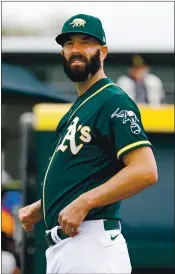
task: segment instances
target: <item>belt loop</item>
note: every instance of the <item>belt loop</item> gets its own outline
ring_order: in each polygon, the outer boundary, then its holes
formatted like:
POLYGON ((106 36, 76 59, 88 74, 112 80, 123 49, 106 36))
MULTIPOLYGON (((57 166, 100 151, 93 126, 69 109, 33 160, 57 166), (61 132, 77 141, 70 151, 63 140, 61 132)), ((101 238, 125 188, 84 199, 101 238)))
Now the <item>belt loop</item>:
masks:
POLYGON ((55 227, 51 229, 51 234, 52 240, 56 243, 58 243, 60 240, 59 236, 58 238, 58 233, 57 232, 59 228, 60 227, 56 226, 55 227))

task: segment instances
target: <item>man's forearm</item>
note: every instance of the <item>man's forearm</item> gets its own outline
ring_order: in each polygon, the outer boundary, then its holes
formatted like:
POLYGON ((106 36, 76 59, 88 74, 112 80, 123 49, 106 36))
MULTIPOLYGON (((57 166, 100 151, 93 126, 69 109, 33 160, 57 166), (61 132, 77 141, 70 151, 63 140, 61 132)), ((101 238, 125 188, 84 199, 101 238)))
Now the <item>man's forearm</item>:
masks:
POLYGON ((34 216, 39 219, 42 219, 41 206, 41 200, 37 200, 39 201, 34 202, 31 206, 33 212, 33 216, 34 216))
POLYGON ((34 203, 38 209, 41 209, 41 199, 39 200, 34 203))
POLYGON ((105 183, 98 187, 89 191, 82 195, 85 200, 86 202, 87 200, 87 206, 91 209, 107 205, 130 197, 141 191, 156 182, 156 179, 151 172, 147 171, 143 171, 143 166, 139 167, 140 166, 128 166, 123 169, 109 180, 105 183))

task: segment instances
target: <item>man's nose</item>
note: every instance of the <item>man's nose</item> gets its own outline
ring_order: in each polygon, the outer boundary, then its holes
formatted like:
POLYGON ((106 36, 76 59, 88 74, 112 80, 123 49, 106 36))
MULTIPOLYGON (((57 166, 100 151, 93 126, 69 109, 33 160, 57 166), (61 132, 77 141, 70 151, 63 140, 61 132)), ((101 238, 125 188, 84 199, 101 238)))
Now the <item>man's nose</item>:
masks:
POLYGON ((77 53, 81 53, 81 51, 80 44, 78 43, 73 43, 72 47, 72 51, 77 53))

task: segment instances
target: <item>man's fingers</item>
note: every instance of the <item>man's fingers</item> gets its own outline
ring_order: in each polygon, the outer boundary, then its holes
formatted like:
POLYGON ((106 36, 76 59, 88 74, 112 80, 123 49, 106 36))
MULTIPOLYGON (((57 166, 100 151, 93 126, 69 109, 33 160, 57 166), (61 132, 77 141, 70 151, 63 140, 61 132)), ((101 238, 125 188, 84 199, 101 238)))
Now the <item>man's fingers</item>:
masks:
POLYGON ((25 207, 19 210, 18 218, 19 216, 19 218, 22 217, 26 217, 31 215, 29 214, 31 214, 33 210, 32 206, 28 206, 26 207, 25 207))
POLYGON ((36 203, 34 203, 30 205, 20 209, 18 213, 18 217, 22 226, 25 231, 32 231, 35 223, 41 220, 40 208, 38 208, 36 203))
POLYGON ((19 211, 18 217, 20 221, 23 225, 25 225, 31 222, 31 211, 30 207, 26 207, 28 208, 24 208, 19 211))
POLYGON ((31 218, 28 216, 24 216, 26 215, 22 216, 21 216, 20 220, 21 224, 26 225, 30 225, 31 221, 31 218))
POLYGON ((33 230, 33 225, 34 223, 30 216, 29 216, 25 214, 24 214, 20 216, 19 219, 21 223, 21 224, 23 227, 25 229, 29 227, 30 229, 30 226, 33 230))
POLYGON ((19 211, 18 217, 20 221, 25 218, 29 216, 28 212, 26 211, 28 210, 23 209, 19 211))
POLYGON ((29 232, 33 230, 34 226, 32 225, 23 225, 22 223, 22 226, 25 231, 25 232, 29 232))
POLYGON ((61 227, 62 220, 62 216, 61 211, 58 217, 58 222, 61 227))
POLYGON ((78 234, 79 230, 78 231, 78 226, 76 226, 71 224, 67 224, 65 229, 64 232, 71 237, 73 237, 78 234))
POLYGON ((61 224, 60 222, 61 230, 64 231, 65 231, 65 229, 67 225, 67 221, 66 220, 62 220, 61 224))
POLYGON ((74 231, 73 233, 72 227, 71 227, 67 225, 64 232, 69 236, 72 237, 74 236, 74 231))

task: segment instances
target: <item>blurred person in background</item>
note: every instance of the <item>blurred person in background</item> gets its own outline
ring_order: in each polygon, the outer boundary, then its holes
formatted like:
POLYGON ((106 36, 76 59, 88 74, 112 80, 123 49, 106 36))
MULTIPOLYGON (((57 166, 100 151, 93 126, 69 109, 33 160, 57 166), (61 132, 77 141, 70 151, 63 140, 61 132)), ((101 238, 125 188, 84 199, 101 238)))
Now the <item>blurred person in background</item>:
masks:
POLYGON ((12 180, 10 175, 3 169, 2 170, 2 180, 1 195, 2 201, 1 214, 2 224, 1 231, 2 231, 8 235, 8 236, 12 237, 14 233, 15 227, 15 222, 13 217, 9 210, 3 205, 3 201, 7 191, 8 191, 8 186, 12 180))
POLYGON ((1 243, 2 255, 2 274, 20 274, 20 262, 19 255, 16 251, 15 242, 13 238, 15 229, 15 222, 14 218, 9 210, 3 205, 3 201, 8 190, 8 187, 12 180, 11 176, 3 169, 2 170, 2 177, 1 196, 2 200, 1 215, 2 224, 1 229, 1 237, 2 245, 1 243))
POLYGON ((146 64, 141 56, 136 55, 132 57, 132 65, 129 69, 127 75, 124 75, 120 76, 116 83, 121 89, 122 89, 129 95, 131 99, 138 103, 149 104, 155 106, 159 105, 163 102, 164 98, 164 93, 162 81, 156 75, 149 73, 149 69, 147 64, 146 64))
POLYGON ((15 247, 15 243, 12 237, 8 237, 5 232, 1 232, 1 240, 2 258, 2 274, 20 274, 20 263, 19 256, 16 252, 15 247))

